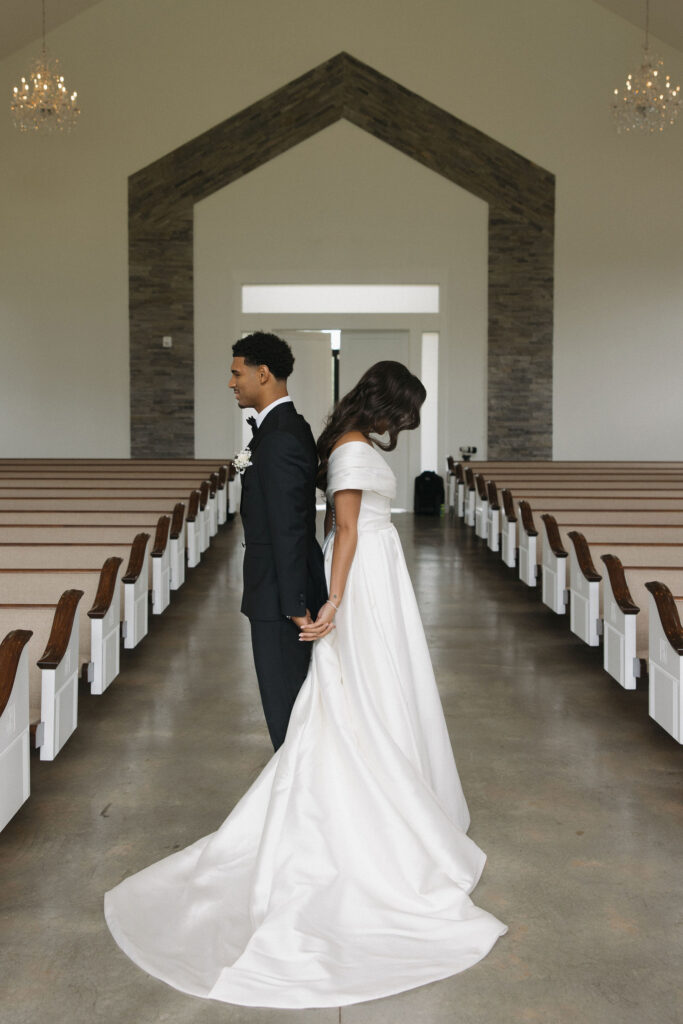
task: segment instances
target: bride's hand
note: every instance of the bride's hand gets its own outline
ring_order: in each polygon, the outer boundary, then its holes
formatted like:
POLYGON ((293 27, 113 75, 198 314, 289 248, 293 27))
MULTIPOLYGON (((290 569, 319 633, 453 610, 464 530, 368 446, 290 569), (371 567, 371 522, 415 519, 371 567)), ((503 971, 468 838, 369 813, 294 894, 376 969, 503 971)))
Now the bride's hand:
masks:
POLYGON ((313 641, 328 635, 335 628, 334 619, 336 610, 328 600, 321 608, 315 621, 307 624, 301 628, 299 635, 300 641, 313 641))

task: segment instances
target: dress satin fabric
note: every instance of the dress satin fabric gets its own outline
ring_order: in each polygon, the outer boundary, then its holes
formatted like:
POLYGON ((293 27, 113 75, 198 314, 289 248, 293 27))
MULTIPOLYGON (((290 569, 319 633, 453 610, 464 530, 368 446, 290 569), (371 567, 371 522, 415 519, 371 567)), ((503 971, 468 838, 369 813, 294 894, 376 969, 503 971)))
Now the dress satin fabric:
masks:
MULTIPOLYGON (((311 665, 292 712, 286 740, 217 831, 123 881, 105 896, 106 921, 120 948, 145 971, 184 992, 234 1004, 284 1008, 340 1006, 386 996, 458 973, 482 959, 507 927, 475 904, 468 898, 484 867, 485 855, 466 834, 470 818, 454 760, 418 608, 397 533, 389 520, 396 479, 377 450, 360 441, 336 448, 329 461, 328 498, 341 489, 362 489, 357 548, 332 635, 314 644, 311 665)), ((325 568, 329 580, 334 534, 325 545, 325 568)))

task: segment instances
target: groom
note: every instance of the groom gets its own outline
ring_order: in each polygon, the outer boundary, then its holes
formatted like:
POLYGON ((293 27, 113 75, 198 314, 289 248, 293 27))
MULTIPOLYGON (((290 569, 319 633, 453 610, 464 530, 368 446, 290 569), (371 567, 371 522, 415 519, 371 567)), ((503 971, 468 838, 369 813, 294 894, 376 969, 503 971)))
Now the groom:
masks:
POLYGON ((242 473, 241 513, 245 539, 243 601, 240 609, 250 620, 254 660, 265 717, 275 751, 283 744, 293 704, 307 673, 311 654, 311 644, 299 641, 299 630, 314 621, 327 596, 322 553, 315 535, 315 483, 318 463, 316 447, 309 424, 297 413, 287 391, 287 380, 295 363, 288 343, 273 334, 257 332, 234 343, 230 385, 240 408, 253 408, 256 414, 250 421, 254 435, 249 445, 251 465, 242 473))

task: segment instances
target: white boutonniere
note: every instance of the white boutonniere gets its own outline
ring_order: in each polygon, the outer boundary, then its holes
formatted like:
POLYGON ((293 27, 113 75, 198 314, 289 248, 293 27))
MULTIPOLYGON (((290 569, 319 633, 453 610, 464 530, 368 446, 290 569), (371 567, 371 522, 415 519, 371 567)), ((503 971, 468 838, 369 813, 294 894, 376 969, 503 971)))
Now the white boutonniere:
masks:
POLYGON ((233 464, 236 472, 241 474, 252 465, 251 458, 251 451, 249 447, 246 447, 234 455, 233 460, 233 464))

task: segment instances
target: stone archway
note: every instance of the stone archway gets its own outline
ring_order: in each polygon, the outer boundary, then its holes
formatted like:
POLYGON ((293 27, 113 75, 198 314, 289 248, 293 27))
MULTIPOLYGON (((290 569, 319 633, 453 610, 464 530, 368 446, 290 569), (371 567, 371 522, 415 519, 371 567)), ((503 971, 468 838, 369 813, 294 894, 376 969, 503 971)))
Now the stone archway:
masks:
POLYGON ((132 457, 194 456, 194 384, 193 233, 194 204, 343 118, 489 203, 488 364, 488 458, 550 458, 552 454, 552 357, 555 181, 552 174, 349 55, 340 54, 129 177, 129 258, 131 438, 132 457), (159 346, 162 335, 174 336, 172 360, 159 346))

